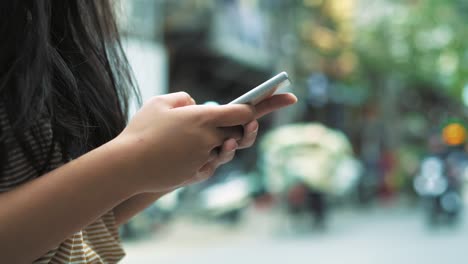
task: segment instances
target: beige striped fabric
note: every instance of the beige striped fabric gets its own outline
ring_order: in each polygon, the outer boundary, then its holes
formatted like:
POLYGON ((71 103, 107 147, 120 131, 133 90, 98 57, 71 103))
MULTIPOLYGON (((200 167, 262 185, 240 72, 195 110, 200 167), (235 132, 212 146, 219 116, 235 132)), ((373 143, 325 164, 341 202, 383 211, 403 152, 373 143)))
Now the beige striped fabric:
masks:
MULTIPOLYGON (((87 227, 68 238, 59 245, 37 260, 34 263, 109 263, 117 263, 125 255, 121 245, 113 213, 112 211, 102 216, 93 223, 87 227)), ((27 162, 25 155, 16 141, 12 132, 10 124, 5 113, 4 106, 0 103, 0 145, 6 155, 6 163, 1 166, 3 176, 0 176, 0 192, 5 192, 14 188, 29 180, 38 177, 36 169, 27 162)), ((40 150, 41 148, 48 147, 52 144, 52 133, 51 124, 45 118, 40 120, 41 130, 45 135, 44 142, 35 142, 31 134, 27 134, 27 139, 32 141, 33 146, 33 155, 41 162, 45 157, 40 150)), ((52 156, 50 170, 57 168, 64 163, 59 146, 56 143, 52 156)))

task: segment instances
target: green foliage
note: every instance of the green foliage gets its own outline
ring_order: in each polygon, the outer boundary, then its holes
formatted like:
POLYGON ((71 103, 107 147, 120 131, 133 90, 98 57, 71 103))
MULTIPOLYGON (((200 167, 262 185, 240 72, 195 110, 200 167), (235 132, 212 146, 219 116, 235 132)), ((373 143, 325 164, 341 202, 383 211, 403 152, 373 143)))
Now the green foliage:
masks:
POLYGON ((468 81, 468 31, 465 27, 468 23, 468 5, 466 1, 448 0, 430 0, 396 1, 390 0, 382 1, 366 0, 372 8, 368 9, 357 10, 354 48, 360 60, 360 73, 372 72, 382 75, 399 75, 407 84, 416 83, 429 83, 434 87, 444 90, 449 94, 459 96, 463 87, 468 81), (368 16, 369 12, 375 15, 368 16))

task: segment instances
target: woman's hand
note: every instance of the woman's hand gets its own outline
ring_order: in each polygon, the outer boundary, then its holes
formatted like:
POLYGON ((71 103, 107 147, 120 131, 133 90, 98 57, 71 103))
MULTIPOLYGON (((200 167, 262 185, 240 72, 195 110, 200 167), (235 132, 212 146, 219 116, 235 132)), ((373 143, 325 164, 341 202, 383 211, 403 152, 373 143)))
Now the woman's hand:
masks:
POLYGON ((219 152, 212 152, 212 155, 208 162, 204 165, 205 170, 201 170, 198 175, 184 184, 191 184, 203 180, 212 175, 217 168, 222 165, 231 161, 234 157, 237 149, 243 149, 251 147, 255 142, 258 133, 259 125, 257 120, 263 116, 279 109, 293 104, 297 102, 297 98, 292 94, 282 94, 274 95, 254 106, 255 110, 255 120, 252 121, 241 127, 242 132, 238 130, 240 127, 222 128, 231 131, 231 134, 239 135, 239 133, 244 136, 240 138, 235 138, 235 137, 227 139, 220 148, 219 152), (235 133, 236 129, 238 133, 235 133))
POLYGON ((293 104, 297 102, 297 98, 291 93, 281 94, 274 95, 264 100, 255 106, 255 120, 245 125, 242 139, 238 143, 240 149, 251 147, 255 142, 259 126, 257 119, 258 119, 268 114, 281 108, 286 107, 293 104))
POLYGON ((191 182, 207 178, 212 175, 219 163, 230 159, 229 149, 237 149, 237 142, 232 142, 241 138, 242 134, 234 129, 226 129, 226 127, 234 127, 249 123, 254 120, 256 115, 254 107, 246 105, 234 105, 214 106, 194 105, 194 101, 188 94, 181 92, 167 95, 153 97, 139 110, 124 130, 115 140, 124 146, 124 150, 128 151, 127 158, 130 170, 128 174, 134 175, 133 182, 137 192, 161 192, 171 190, 191 182), (220 148, 222 155, 215 155, 215 151, 220 148), (214 158, 218 161, 213 163, 214 158))
MULTIPOLYGON (((230 161, 234 158, 237 149, 251 147, 255 141, 258 130, 258 122, 255 120, 243 126, 227 128, 223 128, 226 133, 230 133, 235 136, 226 140, 216 151, 212 151, 208 160, 201 169, 189 178, 183 185, 187 185, 201 181, 212 175, 217 167, 230 161)), ((116 221, 119 224, 127 222, 130 218, 151 204, 157 199, 166 193, 166 192, 153 192, 137 195, 117 206, 114 210, 116 221)), ((264 115, 283 107, 287 106, 296 102, 297 100, 294 95, 288 94, 284 95, 276 95, 255 106, 256 112, 255 118, 259 118, 264 115)), ((194 104, 193 100, 189 100, 184 103, 190 105, 194 104)), ((185 106, 182 100, 178 106, 185 106)))
POLYGON ((229 162, 234 156, 233 148, 242 149, 251 147, 255 142, 258 133, 259 125, 257 119, 261 118, 261 117, 279 109, 293 104, 297 102, 297 98, 292 94, 288 93, 289 94, 280 94, 274 95, 269 98, 264 100, 255 106, 255 120, 254 120, 243 126, 243 137, 235 142, 234 138, 229 139, 225 141, 222 150, 224 150, 220 153, 219 158, 220 165, 229 162))

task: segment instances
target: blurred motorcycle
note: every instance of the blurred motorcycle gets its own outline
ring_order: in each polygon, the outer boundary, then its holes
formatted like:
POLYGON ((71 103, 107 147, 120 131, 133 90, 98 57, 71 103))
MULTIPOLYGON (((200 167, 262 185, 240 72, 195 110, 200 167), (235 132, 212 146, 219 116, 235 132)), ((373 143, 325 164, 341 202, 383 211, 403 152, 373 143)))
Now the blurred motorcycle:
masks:
POLYGON ((449 123, 442 131, 442 137, 437 134, 433 135, 429 140, 429 148, 432 153, 422 160, 419 173, 415 178, 413 183, 415 191, 423 198, 427 212, 428 222, 433 225, 443 223, 452 224, 456 223, 463 208, 462 187, 465 176, 468 169, 468 157, 464 149, 466 130, 460 123, 449 123))
POLYGON ((421 163, 421 169, 419 174, 414 181, 414 187, 417 193, 424 199, 428 217, 429 224, 437 224, 442 222, 451 223, 455 223, 456 220, 462 209, 462 199, 459 187, 461 172, 457 167, 462 166, 466 166, 466 160, 454 160, 450 161, 450 158, 445 159, 437 156, 430 156, 423 159, 421 163))

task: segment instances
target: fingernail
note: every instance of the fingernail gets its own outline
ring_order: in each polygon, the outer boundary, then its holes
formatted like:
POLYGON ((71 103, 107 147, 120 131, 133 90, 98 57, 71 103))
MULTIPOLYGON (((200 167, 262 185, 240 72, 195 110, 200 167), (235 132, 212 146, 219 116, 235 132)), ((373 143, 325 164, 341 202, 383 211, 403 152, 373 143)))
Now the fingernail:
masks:
POLYGON ((298 102, 298 98, 295 94, 291 93, 288 94, 292 96, 294 100, 291 104, 294 104, 298 102))
POLYGON ((258 133, 258 128, 253 131, 248 134, 251 135, 258 133))

